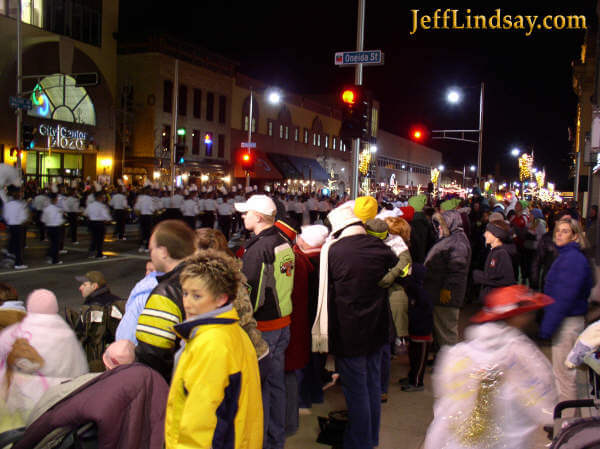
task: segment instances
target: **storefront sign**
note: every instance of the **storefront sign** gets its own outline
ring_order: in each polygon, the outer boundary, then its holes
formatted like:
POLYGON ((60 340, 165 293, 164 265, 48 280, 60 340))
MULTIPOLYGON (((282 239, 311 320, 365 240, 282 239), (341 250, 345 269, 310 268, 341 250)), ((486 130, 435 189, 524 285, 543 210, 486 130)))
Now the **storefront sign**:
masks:
POLYGON ((41 124, 38 128, 40 135, 48 137, 48 148, 58 148, 70 150, 83 150, 87 149, 88 143, 88 133, 81 131, 67 128, 58 124, 56 127, 41 124))

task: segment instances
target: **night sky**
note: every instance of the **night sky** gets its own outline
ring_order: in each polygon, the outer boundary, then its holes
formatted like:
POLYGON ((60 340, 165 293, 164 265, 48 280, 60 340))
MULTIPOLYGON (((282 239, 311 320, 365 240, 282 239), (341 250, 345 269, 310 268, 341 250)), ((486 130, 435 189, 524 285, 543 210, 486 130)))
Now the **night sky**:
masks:
MULTIPOLYGON (((568 139, 568 127, 574 127, 577 99, 572 89, 571 62, 579 58, 585 32, 569 30, 535 31, 528 38, 523 30, 440 30, 418 31, 411 37, 413 8, 431 16, 436 8, 471 9, 471 14, 492 14, 499 7, 504 15, 586 14, 588 27, 595 26, 594 1, 588 0, 571 5, 562 2, 556 7, 525 6, 525 2, 505 1, 487 8, 479 7, 480 3, 366 0, 365 49, 382 49, 385 54, 385 65, 364 68, 364 83, 381 103, 381 128, 407 138, 412 125, 422 124, 431 129, 474 129, 478 127, 479 84, 485 81, 483 171, 517 179, 516 160, 509 155, 511 148, 534 149, 537 167, 546 167, 548 179, 556 181, 559 189, 572 190, 572 180, 568 180, 568 154, 573 148, 568 139), (466 95, 462 104, 451 106, 445 101, 445 92, 449 86, 475 86, 464 91, 466 95)), ((236 60, 241 72, 298 94, 336 94, 342 85, 354 82, 354 69, 333 66, 334 51, 355 50, 357 2, 353 0, 221 2, 161 2, 133 0, 121 0, 120 32, 163 31, 178 36, 236 60), (171 4, 174 11, 165 10, 171 4)), ((443 152, 445 162, 457 169, 476 162, 477 144, 430 140, 424 144, 443 152)))

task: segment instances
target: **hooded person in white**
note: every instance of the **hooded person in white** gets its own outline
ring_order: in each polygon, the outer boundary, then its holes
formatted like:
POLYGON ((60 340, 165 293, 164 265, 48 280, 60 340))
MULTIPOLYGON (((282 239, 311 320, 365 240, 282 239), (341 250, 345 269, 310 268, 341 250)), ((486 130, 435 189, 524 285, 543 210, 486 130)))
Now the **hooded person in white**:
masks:
POLYGON ((59 314, 56 296, 50 290, 40 289, 32 292, 27 299, 27 314, 22 321, 6 328, 0 334, 0 403, 7 412, 21 414, 24 418, 47 389, 64 381, 87 373, 89 369, 84 351, 74 332, 59 314), (15 362, 11 365, 7 364, 10 355, 15 362))
POLYGON ((484 309, 470 320, 484 324, 467 328, 464 342, 442 348, 434 371, 433 380, 435 400, 434 409, 434 418, 427 432, 424 449, 528 449, 534 447, 532 437, 543 425, 552 423, 554 407, 558 398, 550 362, 531 340, 520 330, 535 318, 531 312, 554 302, 548 296, 534 292, 520 284, 495 290, 486 297, 484 309))

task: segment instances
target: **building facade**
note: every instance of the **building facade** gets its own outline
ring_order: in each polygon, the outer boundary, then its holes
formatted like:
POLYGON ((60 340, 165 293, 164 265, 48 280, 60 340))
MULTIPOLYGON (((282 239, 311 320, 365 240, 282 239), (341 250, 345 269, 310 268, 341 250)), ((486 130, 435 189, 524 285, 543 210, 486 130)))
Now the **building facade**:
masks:
POLYGON ((186 177, 204 176, 223 177, 230 173, 230 154, 231 140, 230 131, 235 63, 195 46, 190 46, 166 36, 148 36, 140 40, 119 43, 119 88, 122 106, 118 113, 119 131, 119 143, 124 149, 124 174, 132 181, 139 181, 145 178, 168 180, 170 176, 170 141, 176 136, 177 143, 183 146, 182 158, 177 161, 176 174, 186 177), (176 58, 179 62, 179 87, 177 101, 177 129, 172 129, 174 67, 176 58))
MULTIPOLYGON (((93 178, 99 175, 112 176, 115 153, 115 101, 117 90, 117 46, 115 35, 118 29, 118 0, 82 0, 78 2, 34 0, 22 0, 22 96, 31 100, 32 109, 23 112, 23 124, 33 130, 33 143, 22 155, 21 165, 27 180, 35 179, 44 185, 61 176, 64 180, 93 178)), ((12 0, 0 0, 0 38, 3 44, 0 48, 0 95, 4 98, 17 95, 17 36, 17 2, 12 0)), ((12 108, 1 108, 0 113, 0 157, 4 163, 15 165, 17 155, 10 149, 16 146, 16 115, 12 108)))
POLYGON ((442 156, 440 152, 380 129, 377 136, 376 171, 376 180, 378 184, 395 185, 402 191, 411 192, 416 191, 419 185, 426 189, 431 177, 431 169, 437 167, 442 164, 442 156))

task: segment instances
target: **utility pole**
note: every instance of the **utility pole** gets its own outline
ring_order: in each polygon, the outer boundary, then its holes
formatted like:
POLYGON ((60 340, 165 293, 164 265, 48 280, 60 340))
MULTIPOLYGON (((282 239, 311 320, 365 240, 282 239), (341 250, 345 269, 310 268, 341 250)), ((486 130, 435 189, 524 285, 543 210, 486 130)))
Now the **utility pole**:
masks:
MULTIPOLYGON (((247 141, 249 145, 252 140, 252 132, 253 110, 253 89, 251 85, 250 90, 249 110, 248 133, 248 137, 247 141)), ((246 170, 246 188, 250 187, 250 171, 246 170)), ((251 148, 248 145, 247 151, 249 155, 251 151, 251 148)))
POLYGON ((173 198, 175 190, 175 177, 176 172, 175 168, 176 158, 177 131, 178 102, 179 78, 179 68, 178 59, 175 59, 174 72, 174 77, 172 97, 172 114, 171 131, 172 135, 171 142, 171 198, 173 198))
POLYGON ((477 172, 478 184, 479 188, 482 188, 481 172, 482 166, 482 154, 483 132, 484 94, 484 82, 481 82, 480 99, 479 123, 478 142, 478 153, 477 172))
MULTIPOLYGON (((359 158, 361 142, 360 138, 353 139, 352 152, 352 178, 351 199, 357 199, 359 192, 359 158)), ((358 0, 357 38, 357 51, 363 51, 364 47, 364 35, 365 13, 365 4, 366 0, 358 0)), ((360 63, 355 66, 355 85, 359 86, 363 84, 363 67, 360 63)))
MULTIPOLYGON (((21 0, 18 0, 17 26, 17 97, 21 99, 22 93, 22 26, 21 22, 22 8, 21 0)), ((16 147, 20 150, 22 138, 21 134, 22 130, 22 108, 17 108, 16 135, 16 147)), ((16 166, 18 174, 18 179, 21 180, 22 174, 22 169, 21 152, 22 151, 17 151, 17 159, 16 166)))

